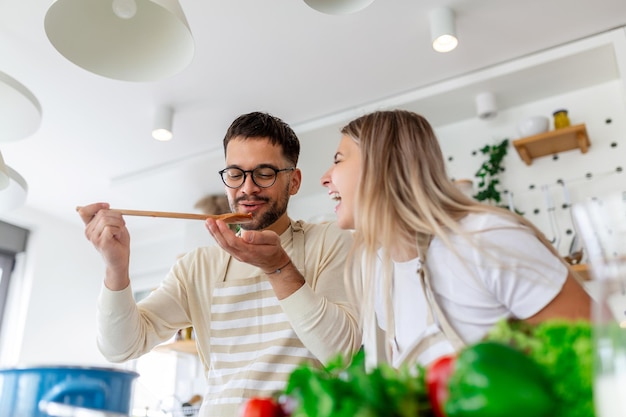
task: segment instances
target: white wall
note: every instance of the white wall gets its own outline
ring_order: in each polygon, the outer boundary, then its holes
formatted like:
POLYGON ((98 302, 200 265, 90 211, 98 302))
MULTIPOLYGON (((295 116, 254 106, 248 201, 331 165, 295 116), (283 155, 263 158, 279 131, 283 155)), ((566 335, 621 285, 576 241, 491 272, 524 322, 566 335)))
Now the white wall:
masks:
POLYGON ((473 119, 446 126, 437 130, 445 156, 452 159, 448 162, 450 177, 476 179, 474 175, 484 158, 477 150, 486 144, 499 142, 506 137, 512 140, 519 138, 516 128, 517 122, 528 116, 537 115, 551 116, 553 111, 562 108, 568 109, 572 124, 585 124, 592 144, 585 155, 579 150, 563 151, 556 160, 550 155, 535 159, 531 165, 525 165, 512 145, 505 160, 506 171, 502 174, 503 189, 512 192, 514 206, 533 222, 551 239, 555 236, 549 218, 546 203, 546 194, 542 190, 542 186, 547 186, 547 195, 554 203, 556 218, 556 245, 562 255, 568 254, 573 234, 567 234, 567 230, 574 231, 568 207, 564 207, 566 193, 570 195, 571 202, 575 203, 592 196, 601 195, 610 191, 626 188, 626 173, 617 170, 626 168, 626 115, 620 80, 532 103, 503 112, 494 120, 489 122, 473 119), (562 180, 566 188, 559 184, 557 180, 562 180))

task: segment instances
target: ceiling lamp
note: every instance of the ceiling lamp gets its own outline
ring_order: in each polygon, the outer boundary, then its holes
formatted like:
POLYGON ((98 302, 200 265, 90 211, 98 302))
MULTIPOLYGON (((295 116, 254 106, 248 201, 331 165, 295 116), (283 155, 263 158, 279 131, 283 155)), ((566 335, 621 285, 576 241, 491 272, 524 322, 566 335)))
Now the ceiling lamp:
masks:
POLYGON ((0 170, 0 178, 6 174, 7 184, 4 188, 0 190, 0 213, 7 212, 20 206, 25 202, 28 188, 27 184, 23 177, 13 169, 2 162, 2 166, 0 170))
POLYGON ((41 123, 41 108, 39 103, 35 96, 25 87, 20 83, 5 73, 0 72, 0 142, 8 142, 28 137, 38 130, 41 123))
POLYGON ((455 21, 454 12, 448 8, 439 8, 431 11, 429 15, 430 21, 432 45, 434 50, 441 53, 452 51, 458 44, 458 40, 456 36, 455 21))
POLYGON ((320 12, 333 15, 343 15, 357 12, 369 6, 375 0, 304 0, 307 5, 320 12))
POLYGON ((194 41, 186 18, 177 0, 56 0, 47 11, 44 23, 46 33, 51 43, 65 58, 88 71, 110 78, 128 81, 156 81, 179 73, 191 62, 194 52, 194 41))
POLYGON ((10 182, 9 171, 8 173, 8 168, 4 162, 1 152, 0 154, 0 191, 8 187, 10 182))
MULTIPOLYGON (((41 107, 35 96, 23 85, 8 75, 0 71, 0 142, 8 142, 25 138, 37 131, 41 123, 41 107)), ((0 212, 11 210, 23 204, 26 198, 27 190, 27 184, 23 177, 5 163, 0 152, 0 212)))
POLYGON ((490 92, 484 92, 477 95, 475 99, 477 114, 480 119, 487 120, 495 118, 497 115, 497 109, 495 95, 490 92))
POLYGON ((172 139, 173 135, 172 127, 173 123, 173 110, 168 107, 162 107, 157 110, 155 119, 155 123, 152 132, 152 137, 157 140, 162 141, 168 141, 172 139))

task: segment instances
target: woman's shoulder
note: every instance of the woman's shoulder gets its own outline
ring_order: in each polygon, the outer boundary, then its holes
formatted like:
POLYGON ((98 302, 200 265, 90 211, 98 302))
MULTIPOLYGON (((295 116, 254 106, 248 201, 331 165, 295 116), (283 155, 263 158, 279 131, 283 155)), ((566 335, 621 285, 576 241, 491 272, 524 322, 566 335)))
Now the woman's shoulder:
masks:
POLYGON ((499 213, 489 212, 484 212, 482 213, 470 213, 461 220, 460 225, 466 231, 480 231, 485 230, 505 228, 509 229, 514 228, 523 228, 522 224, 513 216, 515 215, 509 216, 499 213))

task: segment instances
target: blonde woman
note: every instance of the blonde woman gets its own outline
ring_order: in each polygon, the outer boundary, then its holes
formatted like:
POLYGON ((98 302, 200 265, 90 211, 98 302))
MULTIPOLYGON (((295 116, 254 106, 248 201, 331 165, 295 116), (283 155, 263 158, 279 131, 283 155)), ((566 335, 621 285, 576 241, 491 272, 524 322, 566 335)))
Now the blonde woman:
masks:
POLYGON ((590 298, 555 250, 538 229, 527 220, 510 211, 479 203, 458 190, 448 177, 438 141, 428 121, 413 112, 397 110, 375 112, 356 119, 344 127, 333 165, 321 179, 331 198, 338 202, 335 210, 340 228, 355 230, 355 242, 347 268, 354 298, 360 300, 366 353, 371 365, 384 359, 396 366, 418 362, 425 365, 437 358, 481 339, 496 322, 504 318, 516 318, 535 323, 551 318, 590 319, 590 298))

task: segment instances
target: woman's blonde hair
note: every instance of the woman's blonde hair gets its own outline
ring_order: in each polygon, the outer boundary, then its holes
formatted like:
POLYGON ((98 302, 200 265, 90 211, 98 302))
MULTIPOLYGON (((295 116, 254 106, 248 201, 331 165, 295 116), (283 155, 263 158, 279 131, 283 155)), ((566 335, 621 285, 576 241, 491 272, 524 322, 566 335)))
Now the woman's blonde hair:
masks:
MULTIPOLYGON (((459 221, 471 213, 494 213, 511 219, 516 223, 527 227, 558 257, 557 252, 540 231, 526 219, 506 209, 483 204, 467 196, 459 190, 448 176, 441 148, 431 126, 425 118, 413 112, 400 110, 374 112, 353 120, 342 129, 341 133, 351 138, 359 145, 362 164, 356 195, 355 232, 355 244, 348 267, 348 273, 354 277, 356 269, 365 268, 365 286, 372 286, 376 259, 382 260, 383 277, 391 276, 391 258, 393 249, 411 245, 416 248, 422 262, 426 262, 426 251, 431 239, 437 237, 454 252, 458 254, 450 242, 450 233, 471 238, 468 233, 462 231, 459 221)), ((382 289, 389 295, 390 279, 385 279, 382 289)), ((372 292, 363 286, 364 293, 358 296, 371 296, 372 292)), ((370 299, 367 304, 372 305, 370 299)))
POLYGON ((355 226, 362 238, 365 247, 372 249, 393 247, 398 242, 409 243, 426 242, 432 237, 440 237, 445 243, 450 232, 462 234, 458 222, 469 213, 498 213, 530 228, 552 249, 551 245, 534 225, 515 213, 502 208, 483 204, 465 195, 448 176, 442 152, 437 138, 429 122, 423 117, 413 112, 402 110, 374 112, 353 120, 342 129, 341 133, 350 137, 359 144, 362 162, 362 167, 357 193, 358 209, 355 219, 355 226))

